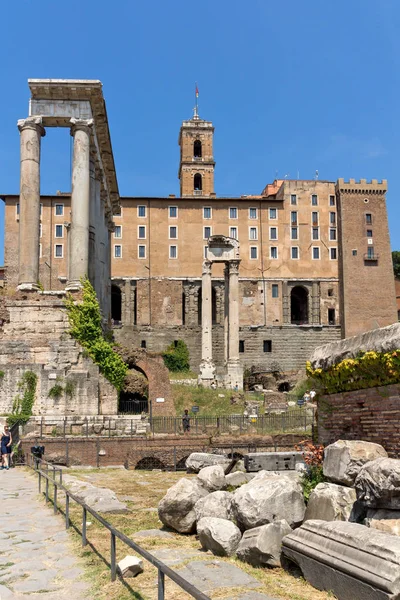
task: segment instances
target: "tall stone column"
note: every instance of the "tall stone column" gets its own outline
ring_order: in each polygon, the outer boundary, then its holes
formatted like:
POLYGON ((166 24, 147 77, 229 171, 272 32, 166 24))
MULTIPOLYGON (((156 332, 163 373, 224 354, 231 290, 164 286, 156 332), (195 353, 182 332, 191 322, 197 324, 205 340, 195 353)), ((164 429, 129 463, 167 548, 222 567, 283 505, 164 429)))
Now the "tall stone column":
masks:
POLYGON ((211 262, 207 260, 203 262, 202 279, 202 359, 200 365, 199 383, 208 386, 211 384, 215 376, 215 367, 212 358, 212 296, 211 273, 211 262))
POLYGON ((243 369, 240 363, 239 356, 239 268, 240 260, 229 261, 229 352, 227 370, 227 385, 232 388, 243 389, 243 369))
POLYGON ((71 291, 81 289, 81 278, 89 275, 89 234, 90 212, 90 136, 93 120, 82 120, 72 118, 71 123, 71 134, 74 140, 72 175, 71 210, 71 222, 69 242, 68 281, 66 289, 71 291))
POLYGON ((224 362, 227 367, 229 355, 229 263, 226 263, 224 270, 224 362))
POLYGON ((40 216, 40 155, 41 137, 45 135, 45 131, 41 124, 41 117, 33 117, 18 121, 18 128, 20 132, 20 206, 19 229, 19 263, 18 290, 39 290, 39 238, 40 216))
POLYGON ((96 240, 95 238, 96 232, 96 170, 94 157, 91 153, 89 166, 90 176, 90 189, 89 212, 89 247, 88 270, 88 275, 89 279, 97 293, 96 278, 96 254, 95 250, 96 240))
POLYGON ((312 282, 312 307, 311 322, 314 324, 320 324, 321 320, 320 313, 320 286, 319 282, 312 282))
POLYGON ((282 299, 283 323, 285 324, 289 324, 291 320, 290 317, 290 296, 288 287, 288 283, 289 282, 285 281, 282 284, 282 299))

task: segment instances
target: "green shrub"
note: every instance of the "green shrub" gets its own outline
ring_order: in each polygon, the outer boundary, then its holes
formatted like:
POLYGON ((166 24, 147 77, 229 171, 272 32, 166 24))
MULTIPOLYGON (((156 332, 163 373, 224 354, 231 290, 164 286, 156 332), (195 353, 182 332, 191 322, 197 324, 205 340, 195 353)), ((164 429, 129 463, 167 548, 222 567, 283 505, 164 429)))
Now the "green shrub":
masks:
POLYGON ((7 417, 7 421, 10 426, 17 422, 26 423, 32 415, 32 410, 35 399, 36 388, 37 384, 37 375, 31 371, 26 371, 23 375, 18 385, 21 391, 22 396, 18 394, 14 399, 12 413, 7 417))
POLYGON ((67 396, 71 397, 74 395, 75 391, 75 383, 71 381, 67 381, 65 385, 65 392, 67 396))
POLYGON ((64 390, 64 388, 59 384, 55 384, 48 392, 48 397, 53 398, 59 398, 63 392, 64 390))
POLYGON ((179 340, 175 343, 174 341, 163 354, 164 362, 169 371, 174 372, 186 372, 190 370, 189 355, 189 351, 186 344, 183 340, 179 340))

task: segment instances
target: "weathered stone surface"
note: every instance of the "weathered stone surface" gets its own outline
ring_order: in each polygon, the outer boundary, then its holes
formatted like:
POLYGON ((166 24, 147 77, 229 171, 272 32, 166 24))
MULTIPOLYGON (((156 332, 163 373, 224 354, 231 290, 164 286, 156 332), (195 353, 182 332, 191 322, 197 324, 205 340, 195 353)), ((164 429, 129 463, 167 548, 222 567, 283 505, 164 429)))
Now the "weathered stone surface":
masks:
POLYGON ((229 473, 229 474, 225 476, 225 481, 227 486, 238 487, 244 484, 249 482, 254 476, 253 474, 244 473, 240 471, 236 471, 238 472, 229 473))
POLYGON ((238 527, 230 521, 223 519, 210 517, 206 517, 199 520, 197 524, 197 531, 201 545, 204 549, 211 550, 215 554, 221 556, 229 556, 234 554, 241 539, 241 533, 238 527))
POLYGON ((282 541, 283 537, 291 533, 292 529, 285 520, 281 520, 245 531, 239 545, 236 553, 238 558, 255 566, 267 566, 276 567, 281 565, 281 555, 282 541))
POLYGON ((400 536, 400 510, 368 509, 364 523, 366 526, 394 535, 400 536))
POLYGON ((369 442, 359 441, 338 440, 338 441, 326 447, 324 453, 324 457, 323 470, 325 477, 335 483, 353 486, 359 471, 364 464, 380 457, 387 457, 387 453, 381 445, 369 442))
POLYGON ((199 473, 199 471, 205 467, 217 465, 222 465, 224 469, 229 465, 231 461, 224 456, 214 454, 204 453, 193 453, 189 455, 186 461, 186 467, 188 472, 195 473, 199 473))
POLYGON ((173 538, 173 535, 166 531, 155 529, 152 529, 148 530, 142 530, 137 532, 131 536, 135 539, 136 538, 140 539, 143 538, 173 538))
POLYGON ((317 347, 314 351, 310 359, 311 365, 313 369, 319 368, 326 369, 335 364, 347 358, 353 358, 357 356, 360 351, 367 351, 386 352, 400 348, 400 324, 396 323, 389 326, 374 330, 352 337, 317 347))
POLYGON ((233 496, 231 493, 223 491, 216 491, 197 501, 194 507, 197 521, 205 517, 214 517, 228 520, 232 519, 232 504, 233 496))
POLYGON ((232 506, 234 515, 240 528, 246 530, 279 520, 285 519, 291 527, 299 525, 304 518, 305 508, 301 484, 284 476, 262 477, 258 474, 253 480, 237 489, 233 495, 233 501, 232 506))
POLYGON ((319 590, 330 590, 341 600, 398 600, 400 596, 400 539, 385 533, 367 528, 363 525, 347 522, 330 522, 314 520, 305 522, 302 526, 283 538, 282 545, 283 555, 298 564, 306 580, 319 590))
POLYGON ((117 572, 124 578, 130 578, 135 577, 139 574, 143 572, 143 563, 142 559, 140 559, 134 556, 128 555, 117 564, 117 572))
POLYGON ((205 487, 208 491, 212 492, 223 489, 226 485, 224 469, 221 465, 214 465, 216 466, 203 467, 198 474, 198 479, 203 487, 205 487))
POLYGON ((99 512, 106 513, 124 513, 129 511, 126 504, 119 501, 115 493, 111 490, 107 488, 97 487, 89 483, 80 480, 70 475, 64 475, 63 480, 63 484, 76 496, 90 507, 99 512))
POLYGON ((158 514, 161 522, 181 533, 190 533, 194 531, 196 522, 196 514, 194 508, 197 501, 208 494, 208 491, 199 484, 197 480, 183 478, 170 488, 160 502, 158 506, 158 514))
POLYGON ((360 471, 356 479, 355 484, 358 500, 362 501, 368 508, 381 508, 393 510, 400 510, 400 460, 387 458, 379 458, 366 464, 360 471))
POLYGON ((331 483, 320 483, 315 487, 310 496, 307 507, 304 519, 305 521, 314 519, 318 519, 326 521, 349 521, 351 515, 354 503, 356 500, 356 494, 355 489, 331 483))
POLYGON ((205 593, 222 588, 243 587, 249 589, 259 588, 261 583, 238 567, 227 562, 214 559, 210 561, 203 560, 190 562, 187 566, 177 571, 183 577, 203 592, 205 593))

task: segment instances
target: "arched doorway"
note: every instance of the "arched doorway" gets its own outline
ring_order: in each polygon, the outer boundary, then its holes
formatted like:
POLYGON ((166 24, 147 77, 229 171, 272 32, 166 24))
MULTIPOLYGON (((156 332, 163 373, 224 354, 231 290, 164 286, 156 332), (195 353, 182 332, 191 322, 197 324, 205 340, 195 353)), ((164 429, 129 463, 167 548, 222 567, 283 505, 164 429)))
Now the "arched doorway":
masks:
POLYGON ((304 287, 300 286, 295 286, 291 292, 291 323, 297 325, 308 324, 308 291, 304 287))
POLYGON ((125 379, 124 385, 119 395, 119 401, 118 414, 141 414, 142 412, 149 413, 148 392, 148 380, 143 370, 135 366, 129 366, 129 370, 125 379))
POLYGON ((121 323, 122 313, 122 296, 120 288, 116 285, 111 285, 111 317, 114 323, 117 324, 121 323))

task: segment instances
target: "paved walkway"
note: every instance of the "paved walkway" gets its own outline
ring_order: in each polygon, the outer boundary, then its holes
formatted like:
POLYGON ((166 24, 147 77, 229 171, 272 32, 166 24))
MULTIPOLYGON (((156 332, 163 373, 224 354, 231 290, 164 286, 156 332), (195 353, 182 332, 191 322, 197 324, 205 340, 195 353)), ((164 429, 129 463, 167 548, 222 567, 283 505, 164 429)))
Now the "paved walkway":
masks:
POLYGON ((37 478, 18 468, 7 471, 0 470, 0 600, 34 600, 38 599, 55 600, 68 599, 79 600, 88 600, 89 585, 80 579, 83 572, 72 550, 65 527, 65 523, 61 515, 53 515, 52 505, 46 506, 38 498, 37 478))

